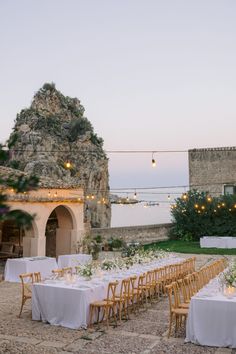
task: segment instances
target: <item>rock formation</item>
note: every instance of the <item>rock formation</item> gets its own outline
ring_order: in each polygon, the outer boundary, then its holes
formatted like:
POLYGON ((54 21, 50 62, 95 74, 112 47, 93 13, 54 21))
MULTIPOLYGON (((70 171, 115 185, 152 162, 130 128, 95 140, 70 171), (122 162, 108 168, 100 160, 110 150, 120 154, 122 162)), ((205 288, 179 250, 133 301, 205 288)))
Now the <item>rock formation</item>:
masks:
POLYGON ((23 110, 17 115, 14 128, 9 140, 13 143, 9 167, 40 176, 46 176, 54 179, 56 186, 60 180, 64 186, 68 182, 68 186, 76 184, 83 187, 86 201, 85 206, 85 214, 91 222, 92 227, 105 227, 110 226, 111 209, 109 199, 109 185, 108 160, 103 149, 103 140, 96 135, 92 126, 88 119, 83 116, 85 110, 77 98, 72 98, 65 96, 56 89, 54 84, 44 84, 42 88, 36 93, 30 107, 23 110), (65 166, 66 161, 70 163, 69 169, 65 166))

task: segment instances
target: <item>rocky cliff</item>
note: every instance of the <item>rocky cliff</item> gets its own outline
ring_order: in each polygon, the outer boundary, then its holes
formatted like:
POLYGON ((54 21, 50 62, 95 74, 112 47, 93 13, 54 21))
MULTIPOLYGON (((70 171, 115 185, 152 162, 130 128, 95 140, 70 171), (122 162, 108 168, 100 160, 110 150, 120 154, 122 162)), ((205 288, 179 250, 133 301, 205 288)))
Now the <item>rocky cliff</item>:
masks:
POLYGON ((85 214, 87 218, 91 220, 92 227, 106 227, 110 225, 111 210, 109 199, 109 185, 108 160, 103 149, 103 140, 96 135, 92 126, 88 119, 84 115, 84 109, 77 98, 72 98, 65 96, 56 89, 54 84, 45 84, 35 95, 30 107, 23 110, 17 115, 14 128, 9 140, 14 143, 13 144, 9 166, 13 168, 32 173, 39 176, 47 176, 56 181, 61 180, 63 184, 68 183, 68 185, 75 184, 84 188, 85 194, 85 214))

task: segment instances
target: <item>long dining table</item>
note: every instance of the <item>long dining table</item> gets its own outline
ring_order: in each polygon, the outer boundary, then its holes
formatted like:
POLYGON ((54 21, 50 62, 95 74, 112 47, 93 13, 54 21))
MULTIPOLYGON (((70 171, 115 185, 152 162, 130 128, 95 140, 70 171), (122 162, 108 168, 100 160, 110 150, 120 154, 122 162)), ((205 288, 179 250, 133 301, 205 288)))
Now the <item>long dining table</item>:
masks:
POLYGON ((108 271, 101 275, 95 276, 90 280, 88 281, 79 276, 76 276, 73 283, 65 279, 49 279, 39 283, 34 283, 32 287, 32 319, 50 323, 52 325, 58 325, 74 329, 87 328, 89 321, 90 302, 102 300, 106 297, 109 282, 117 280, 121 283, 122 279, 135 275, 138 276, 149 270, 155 269, 166 265, 175 264, 183 261, 183 258, 175 257, 168 257, 145 264, 134 265, 129 270, 108 271))
POLYGON ((236 348, 236 297, 232 296, 228 297, 224 295, 221 284, 218 276, 215 279, 211 280, 209 284, 199 291, 196 295, 191 298, 186 330, 186 337, 185 341, 204 346, 227 347, 236 348))
POLYGON ((14 282, 20 282, 20 280, 19 275, 23 273, 40 272, 43 279, 47 277, 51 274, 52 270, 57 268, 58 266, 56 260, 56 258, 50 257, 36 256, 38 257, 32 257, 16 258, 8 259, 6 263, 4 273, 4 277, 5 281, 14 282))

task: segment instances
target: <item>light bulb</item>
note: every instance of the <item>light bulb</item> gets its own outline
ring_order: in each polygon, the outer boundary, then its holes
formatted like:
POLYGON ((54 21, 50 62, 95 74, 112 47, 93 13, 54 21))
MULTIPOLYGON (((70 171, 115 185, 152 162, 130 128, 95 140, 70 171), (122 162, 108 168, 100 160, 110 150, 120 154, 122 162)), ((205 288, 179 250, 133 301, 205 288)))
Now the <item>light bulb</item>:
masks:
POLYGON ((70 161, 68 161, 65 163, 65 167, 68 169, 70 169, 72 166, 70 161))
POLYGON ((152 167, 155 167, 156 166, 156 162, 154 158, 154 151, 152 154, 152 167))
POLYGON ((182 197, 185 201, 187 198, 187 194, 185 192, 182 197))

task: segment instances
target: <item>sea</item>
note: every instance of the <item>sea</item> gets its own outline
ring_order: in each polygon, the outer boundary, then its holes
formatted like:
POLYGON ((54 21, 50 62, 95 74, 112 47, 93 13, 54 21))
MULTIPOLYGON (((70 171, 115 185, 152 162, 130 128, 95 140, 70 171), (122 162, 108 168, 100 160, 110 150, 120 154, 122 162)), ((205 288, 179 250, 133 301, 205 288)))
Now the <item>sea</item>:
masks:
POLYGON ((145 203, 138 203, 136 204, 112 204, 112 208, 111 227, 131 226, 142 225, 149 225, 156 224, 167 223, 171 222, 170 204, 148 205, 145 203))

